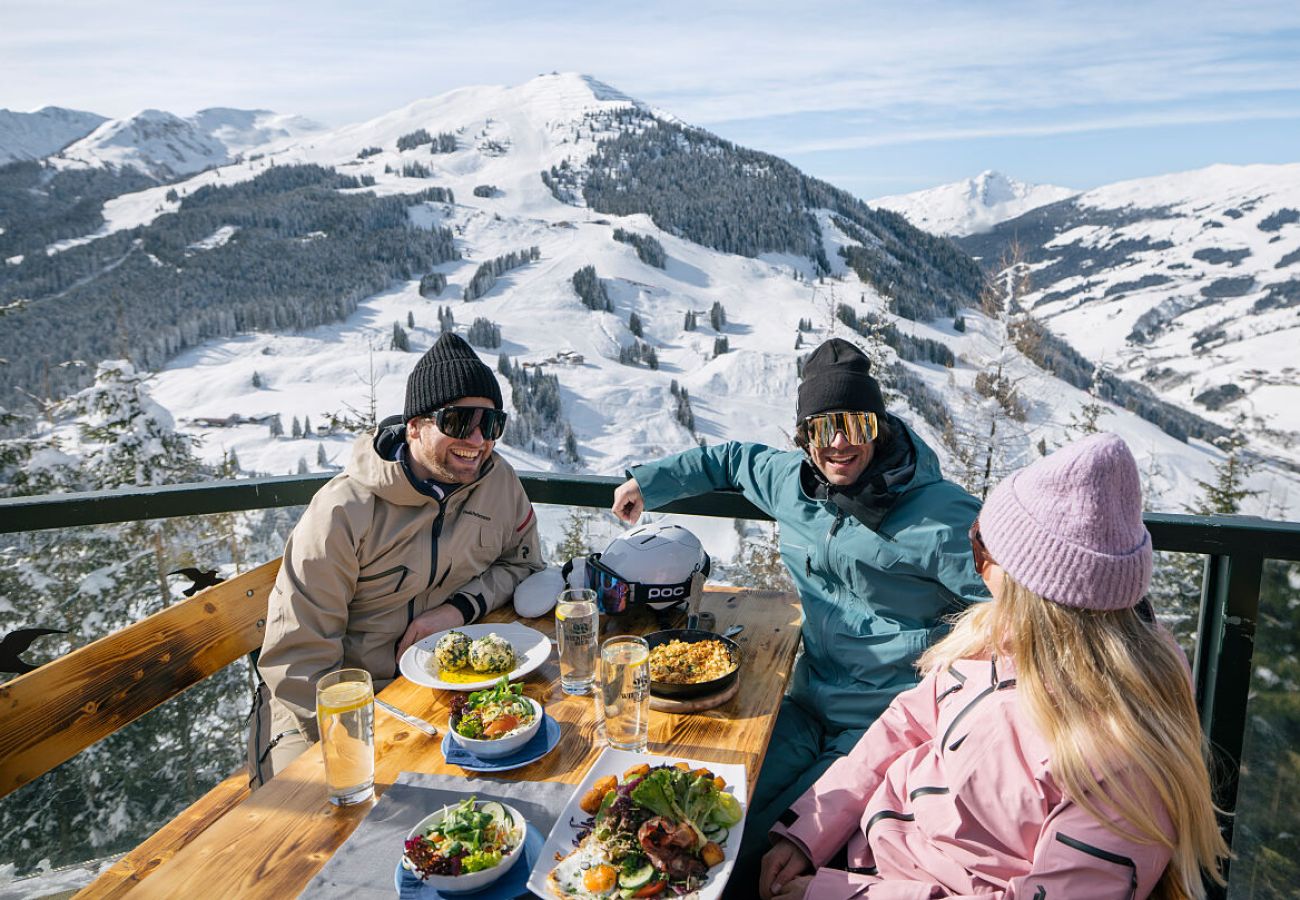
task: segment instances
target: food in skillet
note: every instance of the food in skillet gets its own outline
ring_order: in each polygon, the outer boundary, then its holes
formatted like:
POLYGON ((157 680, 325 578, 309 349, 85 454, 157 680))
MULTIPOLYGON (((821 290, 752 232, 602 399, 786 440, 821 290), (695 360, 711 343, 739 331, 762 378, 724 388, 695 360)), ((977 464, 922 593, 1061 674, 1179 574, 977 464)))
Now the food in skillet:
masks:
POLYGON ((706 769, 691 770, 685 765, 652 767, 646 764, 629 769, 620 780, 609 776, 599 781, 579 802, 585 812, 594 812, 589 828, 573 852, 558 861, 548 876, 547 887, 560 900, 673 896, 688 894, 704 886, 711 870, 722 862, 730 828, 739 823, 743 814, 738 800, 724 790, 726 784, 706 769))
POLYGON ((675 684, 693 684, 715 680, 732 672, 737 666, 728 649, 720 640, 708 639, 690 643, 674 639, 651 649, 649 662, 652 682, 675 684))

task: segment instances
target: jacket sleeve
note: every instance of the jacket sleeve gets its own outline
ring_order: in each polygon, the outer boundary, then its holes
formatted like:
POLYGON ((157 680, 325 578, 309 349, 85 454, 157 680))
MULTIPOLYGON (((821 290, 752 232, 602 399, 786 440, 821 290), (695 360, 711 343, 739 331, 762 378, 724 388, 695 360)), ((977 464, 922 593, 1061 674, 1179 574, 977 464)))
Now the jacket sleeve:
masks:
POLYGON ((769 834, 790 839, 802 849, 815 867, 822 867, 844 845, 859 826, 869 800, 881 783, 889 766, 903 754, 932 740, 937 726, 937 673, 931 673, 915 687, 898 695, 861 738, 849 754, 835 761, 817 781, 778 820, 769 834))
POLYGON ((467 624, 480 618, 489 611, 504 605, 513 595, 515 589, 521 581, 546 567, 541 552, 536 515, 530 502, 520 486, 512 522, 512 531, 497 559, 484 571, 456 591, 470 598, 476 614, 467 620, 467 624))
POLYGON ((944 518, 946 524, 942 527, 931 559, 933 577, 952 595, 955 601, 963 606, 988 601, 990 597, 983 581, 975 571, 969 535, 970 526, 976 520, 980 507, 975 498, 953 485, 949 500, 945 503, 944 518))
MULTIPOLYGON (((935 882, 888 879, 830 869, 819 869, 806 895, 827 900, 861 898, 868 900, 925 900, 942 897, 951 900, 1073 900, 1084 896, 1092 900, 1141 900, 1151 893, 1171 858, 1171 852, 1163 846, 1137 843, 1119 836, 1077 804, 1066 800, 1050 815, 1038 837, 1029 873, 1011 879, 1003 889, 973 894, 953 894, 935 882)), ((1164 819, 1165 832, 1172 834, 1172 826, 1164 819)))
POLYGON ((739 490, 752 502, 769 515, 773 515, 774 462, 788 453, 762 444, 733 442, 689 450, 632 468, 630 474, 638 483, 647 509, 656 509, 678 499, 695 496, 715 490, 739 490))
POLYGON ((304 732, 315 739, 315 683, 322 675, 338 667, 343 657, 343 637, 347 629, 349 603, 355 592, 359 570, 357 543, 359 537, 343 508, 319 493, 288 539, 274 588, 269 599, 266 634, 257 666, 273 697, 294 714, 304 732))

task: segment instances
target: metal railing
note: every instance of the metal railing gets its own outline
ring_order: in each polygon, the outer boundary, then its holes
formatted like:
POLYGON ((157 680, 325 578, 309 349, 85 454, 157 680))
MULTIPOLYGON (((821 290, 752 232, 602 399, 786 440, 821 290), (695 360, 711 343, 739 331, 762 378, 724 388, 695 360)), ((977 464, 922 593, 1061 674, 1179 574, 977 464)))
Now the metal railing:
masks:
MULTIPOLYGON (((1147 514, 1144 518, 1157 550, 1205 555, 1194 676, 1202 727, 1220 757, 1219 803, 1226 812, 1235 811, 1264 562, 1268 560, 1300 561, 1300 523, 1276 522, 1253 517, 1147 514)), ((299 475, 254 479, 0 499, 0 534, 128 521, 231 512, 306 504, 330 478, 324 475, 299 475)), ((533 503, 608 509, 621 478, 520 472, 525 489, 533 503)), ((738 493, 717 491, 676 502, 655 512, 761 520, 771 518, 738 493)), ((1232 819, 1225 825, 1230 840, 1232 819)))

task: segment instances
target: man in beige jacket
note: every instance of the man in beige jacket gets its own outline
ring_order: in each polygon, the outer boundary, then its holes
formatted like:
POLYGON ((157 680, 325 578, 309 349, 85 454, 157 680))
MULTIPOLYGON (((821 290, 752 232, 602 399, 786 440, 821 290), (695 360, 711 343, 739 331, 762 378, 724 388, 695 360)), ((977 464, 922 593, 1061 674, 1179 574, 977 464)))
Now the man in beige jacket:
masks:
POLYGON ((506 423, 497 378, 464 340, 448 332, 421 358, 408 379, 404 412, 357 439, 348 466, 317 493, 289 538, 269 606, 266 632, 257 667, 263 681, 250 731, 250 768, 255 786, 274 775, 317 739, 314 684, 325 673, 348 666, 369 670, 377 691, 396 677, 398 658, 409 645, 431 634, 473 622, 507 601, 520 581, 543 568, 534 511, 513 469, 492 450, 506 423))

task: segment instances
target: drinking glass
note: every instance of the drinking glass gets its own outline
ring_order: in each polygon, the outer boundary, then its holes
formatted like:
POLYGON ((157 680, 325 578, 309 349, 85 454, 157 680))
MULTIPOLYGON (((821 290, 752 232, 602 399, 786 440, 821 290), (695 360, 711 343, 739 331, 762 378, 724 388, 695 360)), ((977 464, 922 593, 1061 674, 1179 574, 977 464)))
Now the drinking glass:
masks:
POLYGON ((317 683, 316 698, 318 723, 324 758, 329 801, 336 806, 346 806, 365 802, 373 796, 374 768, 374 697, 371 676, 366 670, 352 668, 339 670, 323 676, 317 683))
POLYGON ((556 603, 556 637, 558 646, 562 691, 572 695, 585 695, 591 692, 596 673, 598 650, 598 615, 595 592, 584 589, 561 591, 556 603))
POLYGON ((601 699, 606 740, 612 748, 646 753, 648 744, 649 704, 649 647, 644 638, 628 635, 619 635, 606 639, 601 648, 601 699))

